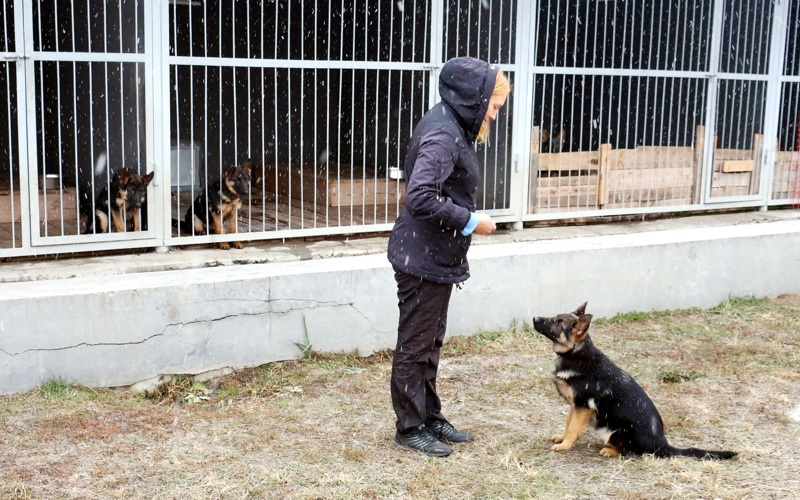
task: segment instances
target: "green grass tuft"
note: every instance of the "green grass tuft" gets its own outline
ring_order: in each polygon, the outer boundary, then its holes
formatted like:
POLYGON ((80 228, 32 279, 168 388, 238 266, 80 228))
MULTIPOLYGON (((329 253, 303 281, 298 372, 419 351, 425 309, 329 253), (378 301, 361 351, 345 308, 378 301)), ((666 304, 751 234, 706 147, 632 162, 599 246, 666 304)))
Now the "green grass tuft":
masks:
POLYGON ((694 371, 683 372, 672 369, 665 369, 660 371, 658 377, 661 382, 666 383, 678 383, 687 381, 691 381, 703 376, 702 373, 694 371))

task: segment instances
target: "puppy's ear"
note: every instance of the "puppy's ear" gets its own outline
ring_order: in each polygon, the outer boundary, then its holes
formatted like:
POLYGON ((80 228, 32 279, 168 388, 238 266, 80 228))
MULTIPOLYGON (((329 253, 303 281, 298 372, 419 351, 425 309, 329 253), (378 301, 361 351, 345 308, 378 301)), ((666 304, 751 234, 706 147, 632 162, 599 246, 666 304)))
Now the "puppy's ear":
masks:
POLYGON ((593 316, 590 314, 584 314, 579 316, 577 322, 573 327, 572 334, 573 338, 577 341, 579 341, 583 339, 587 333, 593 316))
POLYGON ((153 171, 143 177, 142 179, 144 182, 145 186, 148 186, 153 179, 154 177, 155 172, 153 171))
POLYGON ((585 302, 581 305, 572 313, 576 316, 581 316, 585 314, 585 309, 588 303, 588 302, 589 301, 585 302))
POLYGON ((224 176, 227 177, 232 176, 235 171, 237 167, 234 165, 229 164, 225 166, 224 171, 224 176))
POLYGON ((125 168, 122 168, 118 173, 118 179, 120 188, 124 188, 130 180, 131 176, 129 171, 125 168))

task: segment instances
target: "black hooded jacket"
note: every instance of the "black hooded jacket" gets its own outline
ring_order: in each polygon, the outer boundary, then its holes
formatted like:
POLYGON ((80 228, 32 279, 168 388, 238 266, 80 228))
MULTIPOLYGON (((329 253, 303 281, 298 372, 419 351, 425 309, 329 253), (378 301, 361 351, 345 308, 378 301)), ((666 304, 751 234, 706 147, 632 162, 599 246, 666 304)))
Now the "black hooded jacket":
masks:
POLYGON ((407 146, 404 168, 406 183, 406 198, 389 240, 388 257, 394 268, 411 275, 439 283, 461 283, 469 277, 469 268, 466 256, 472 238, 461 234, 476 208, 476 195, 480 180, 480 167, 474 143, 488 108, 490 98, 495 85, 498 68, 478 59, 463 57, 450 60, 441 68, 439 90, 442 100, 428 111, 415 128, 407 146))

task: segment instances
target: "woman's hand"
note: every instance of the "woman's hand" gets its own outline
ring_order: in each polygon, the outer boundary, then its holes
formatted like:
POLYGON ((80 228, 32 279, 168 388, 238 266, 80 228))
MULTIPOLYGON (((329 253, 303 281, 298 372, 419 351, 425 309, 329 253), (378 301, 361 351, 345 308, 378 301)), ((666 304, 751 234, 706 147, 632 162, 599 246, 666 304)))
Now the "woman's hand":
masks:
POLYGON ((479 213, 481 214, 477 214, 479 218, 479 222, 477 226, 474 231, 474 233, 484 235, 490 234, 496 230, 496 225, 489 215, 484 213, 479 213))

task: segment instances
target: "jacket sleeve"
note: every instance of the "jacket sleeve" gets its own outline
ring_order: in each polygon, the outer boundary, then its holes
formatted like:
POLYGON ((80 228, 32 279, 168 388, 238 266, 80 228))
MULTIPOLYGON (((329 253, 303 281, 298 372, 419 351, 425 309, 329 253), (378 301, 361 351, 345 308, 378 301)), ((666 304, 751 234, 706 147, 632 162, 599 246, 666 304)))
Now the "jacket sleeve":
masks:
POLYGON ((451 198, 445 195, 443 188, 446 180, 452 173, 455 166, 457 150, 454 137, 444 130, 437 130, 427 135, 421 141, 416 160, 407 185, 405 207, 414 219, 423 220, 447 229, 461 230, 466 226, 470 218, 470 212, 467 208, 456 205, 451 198))

